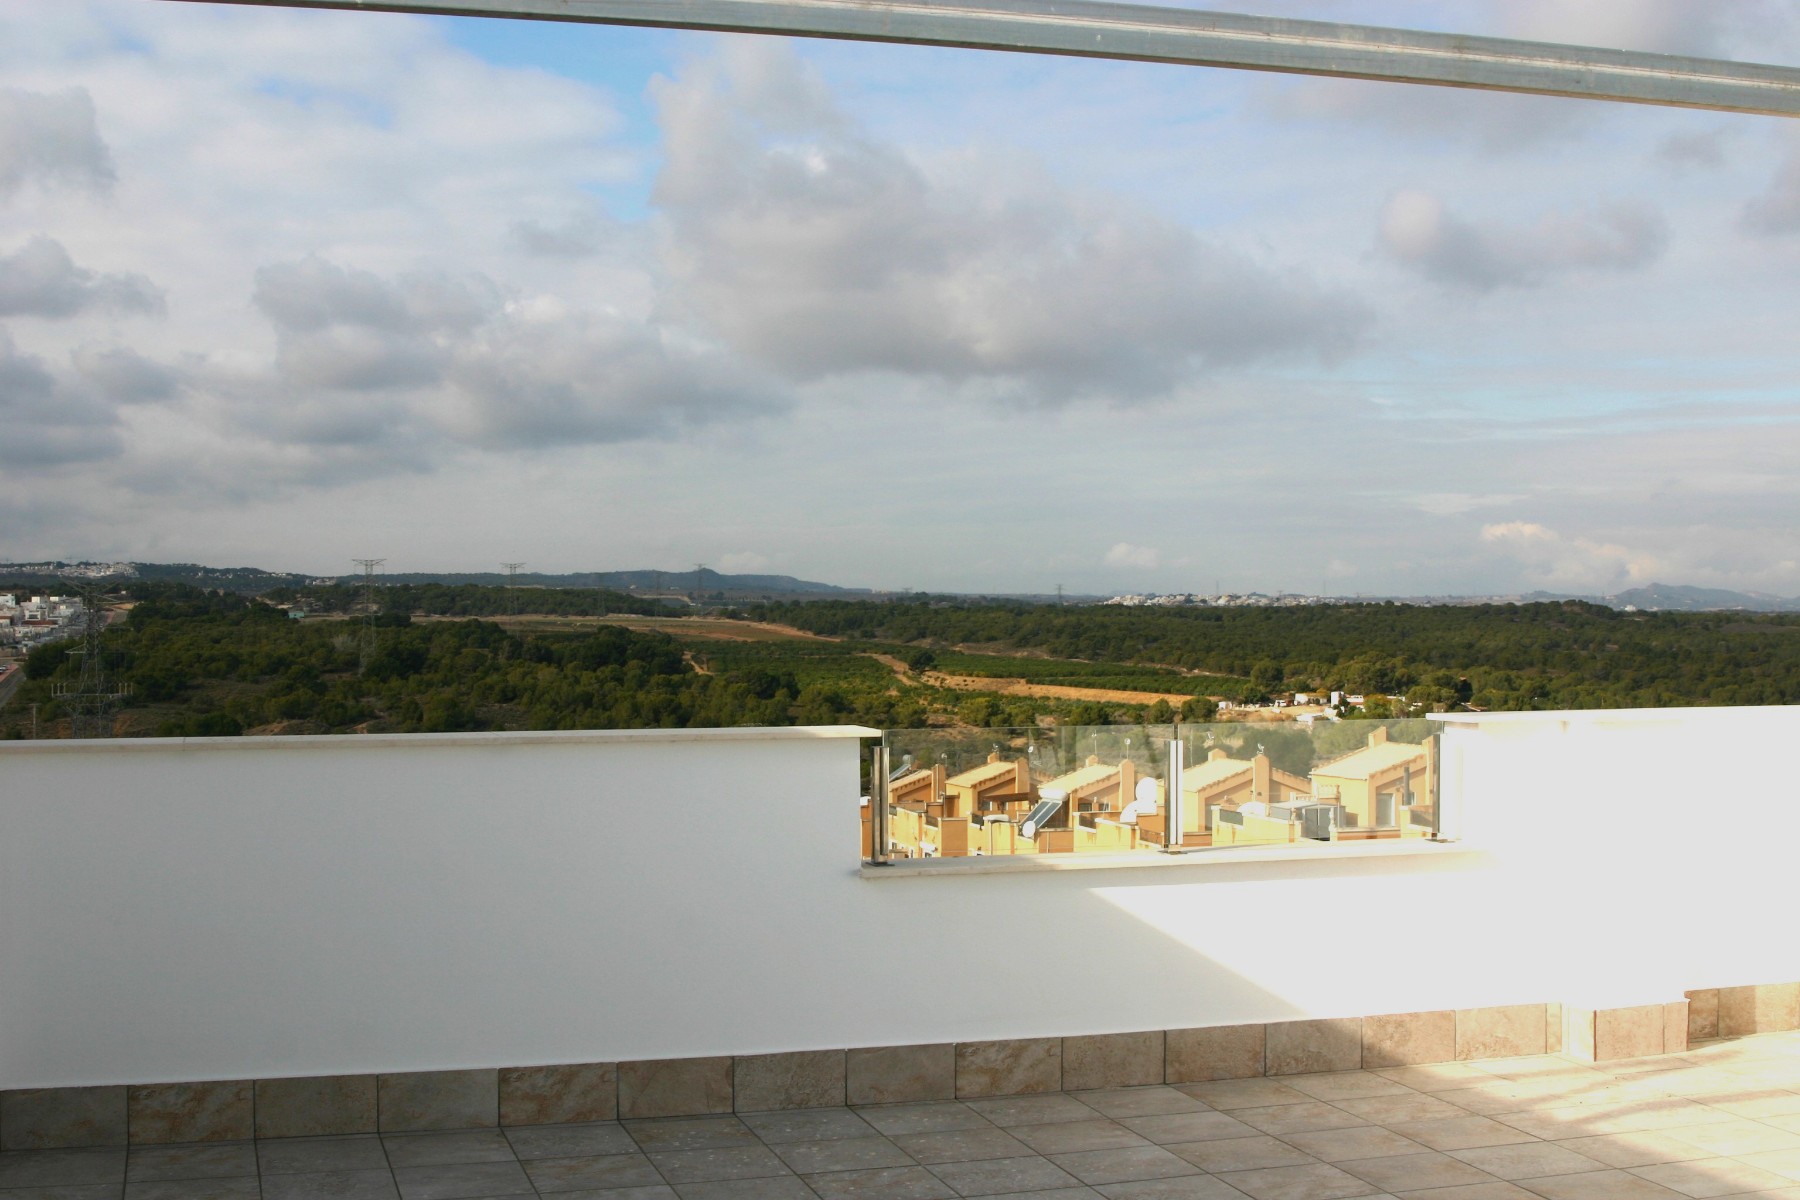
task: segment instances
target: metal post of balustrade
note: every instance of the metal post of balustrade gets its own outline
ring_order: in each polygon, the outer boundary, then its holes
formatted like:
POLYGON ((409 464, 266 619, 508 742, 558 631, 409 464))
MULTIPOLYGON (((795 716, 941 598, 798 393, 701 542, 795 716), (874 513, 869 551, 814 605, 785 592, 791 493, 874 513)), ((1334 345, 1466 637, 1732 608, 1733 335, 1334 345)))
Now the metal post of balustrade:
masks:
POLYGON ((889 799, 889 749, 884 743, 871 748, 870 814, 871 837, 869 864, 878 866, 889 864, 889 799))
POLYGON ((1183 849, 1183 835, 1184 815, 1182 805, 1181 779, 1183 768, 1183 751, 1179 725, 1175 725, 1168 749, 1167 791, 1164 853, 1180 853, 1183 849))

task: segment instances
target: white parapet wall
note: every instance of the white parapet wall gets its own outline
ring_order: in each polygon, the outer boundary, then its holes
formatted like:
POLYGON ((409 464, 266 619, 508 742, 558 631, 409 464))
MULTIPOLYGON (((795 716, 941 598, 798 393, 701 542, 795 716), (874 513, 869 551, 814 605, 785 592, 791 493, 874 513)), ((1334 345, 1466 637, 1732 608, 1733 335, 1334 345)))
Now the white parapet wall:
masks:
POLYGON ((1568 1000, 1596 1005, 1661 1002, 1689 988, 1800 979, 1800 942, 1785 931, 1794 896, 1782 798, 1766 782, 1775 749, 1800 742, 1800 708, 1475 717, 1445 729, 1445 798, 1467 840, 1395 857, 1348 845, 1296 861, 1235 849, 1137 868, 866 878, 857 863, 860 728, 0 744, 0 1089, 573 1063, 1132 1031, 1568 1000))

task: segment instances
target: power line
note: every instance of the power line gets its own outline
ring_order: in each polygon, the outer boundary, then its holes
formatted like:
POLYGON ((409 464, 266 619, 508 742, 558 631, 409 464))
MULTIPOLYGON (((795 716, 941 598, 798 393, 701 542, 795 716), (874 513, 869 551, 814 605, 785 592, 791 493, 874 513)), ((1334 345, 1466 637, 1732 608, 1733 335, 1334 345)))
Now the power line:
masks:
POLYGON ((365 612, 365 620, 359 647, 359 676, 366 674, 367 668, 375 653, 377 636, 375 621, 377 606, 375 600, 375 570, 386 562, 385 558, 358 558, 351 560, 363 569, 363 605, 365 612))
POLYGON ((106 674, 103 657, 102 638, 110 602, 97 583, 77 582, 70 584, 83 603, 83 648, 72 652, 83 657, 80 673, 74 686, 64 681, 53 686, 53 695, 71 715, 71 735, 76 738, 101 738, 112 736, 116 708, 133 691, 130 683, 114 683, 106 674))
POLYGON ((516 615, 518 610, 518 599, 516 585, 516 577, 520 568, 524 566, 526 562, 505 562, 501 564, 506 571, 508 577, 507 590, 507 605, 509 614, 516 615))

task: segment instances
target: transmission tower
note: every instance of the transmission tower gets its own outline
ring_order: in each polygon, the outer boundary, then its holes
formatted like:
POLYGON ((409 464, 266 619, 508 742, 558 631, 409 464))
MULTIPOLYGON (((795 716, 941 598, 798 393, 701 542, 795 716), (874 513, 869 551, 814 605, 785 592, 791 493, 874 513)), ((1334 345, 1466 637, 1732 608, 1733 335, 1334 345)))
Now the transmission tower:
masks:
POLYGON ((705 570, 705 565, 697 563, 695 569, 694 596, 693 600, 695 609, 699 609, 701 602, 702 577, 705 570))
POLYGON ((131 684, 114 683, 106 676, 100 639, 105 628, 105 614, 110 604, 101 588, 93 582, 73 583, 72 588, 81 599, 84 613, 83 647, 71 653, 82 655, 83 662, 76 684, 61 682, 54 685, 53 694, 71 714, 71 735, 76 738, 102 738, 112 735, 115 711, 122 700, 131 694, 131 684))
POLYGON ((359 676, 365 674, 376 649, 376 629, 375 620, 378 606, 375 600, 375 583, 376 569, 385 563, 385 558, 359 558, 352 561, 363 569, 363 606, 365 610, 365 619, 359 647, 359 676))
POLYGON ((509 614, 516 615, 518 610, 518 598, 516 584, 516 577, 519 569, 526 565, 524 562, 505 562, 501 564, 505 570, 508 578, 507 591, 507 606, 509 614))

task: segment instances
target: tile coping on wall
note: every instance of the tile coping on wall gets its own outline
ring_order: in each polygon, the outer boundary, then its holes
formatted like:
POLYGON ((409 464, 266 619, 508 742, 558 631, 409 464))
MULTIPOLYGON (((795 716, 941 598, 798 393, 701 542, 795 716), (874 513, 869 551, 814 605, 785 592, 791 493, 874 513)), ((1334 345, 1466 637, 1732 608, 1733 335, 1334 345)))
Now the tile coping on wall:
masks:
POLYGON ((881 730, 853 725, 602 730, 460 732, 456 733, 273 735, 222 737, 67 739, 22 740, 0 743, 0 755, 227 750, 381 749, 458 746, 472 747, 703 742, 868 739, 883 737, 881 730))
POLYGON ((1284 862, 1330 862, 1397 857, 1431 857, 1450 854, 1482 853, 1480 846, 1461 841, 1412 838, 1326 844, 1322 842, 1237 846, 1169 853, 1141 851, 1118 853, 996 855, 896 860, 878 866, 865 861, 860 868, 861 878, 874 880, 947 876, 1092 870, 1161 870, 1284 862))
POLYGON ((700 1058, 305 1078, 0 1090, 0 1150, 41 1149, 289 1136, 471 1128, 1009 1096, 1157 1083, 1173 1084, 1554 1054, 1584 1061, 1686 1051, 1691 1040, 1800 1028, 1800 982, 1692 991, 1669 1003, 1600 1010, 1549 1003, 1156 1031, 700 1058))

